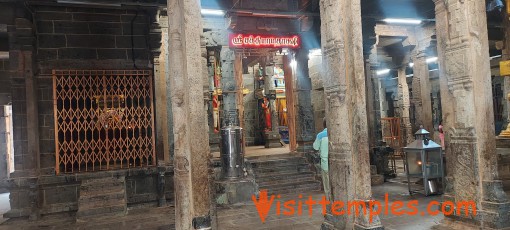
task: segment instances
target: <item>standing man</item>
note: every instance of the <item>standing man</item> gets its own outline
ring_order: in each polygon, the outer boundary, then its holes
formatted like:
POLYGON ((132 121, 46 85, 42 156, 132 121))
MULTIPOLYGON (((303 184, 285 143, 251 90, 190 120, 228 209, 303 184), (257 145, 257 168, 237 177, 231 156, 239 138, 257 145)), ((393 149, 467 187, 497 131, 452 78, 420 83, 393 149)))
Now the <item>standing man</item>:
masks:
POLYGON ((331 200, 331 195, 329 179, 328 168, 328 135, 327 131, 326 118, 324 118, 323 123, 324 129, 322 132, 318 133, 315 141, 313 145, 313 148, 318 151, 319 151, 321 160, 321 168, 322 180, 326 197, 330 202, 331 200))

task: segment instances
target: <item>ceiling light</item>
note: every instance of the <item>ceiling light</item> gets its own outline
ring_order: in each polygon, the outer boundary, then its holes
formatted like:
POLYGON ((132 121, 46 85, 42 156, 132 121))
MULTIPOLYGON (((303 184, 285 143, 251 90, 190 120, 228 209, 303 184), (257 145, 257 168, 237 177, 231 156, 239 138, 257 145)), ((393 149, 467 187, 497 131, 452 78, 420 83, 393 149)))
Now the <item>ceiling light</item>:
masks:
POLYGON ((201 14, 204 15, 222 16, 226 15, 225 14, 225 12, 221 10, 207 9, 201 9, 201 14))
POLYGON ((428 63, 432 63, 437 62, 438 58, 439 57, 433 57, 426 59, 427 64, 428 63))
POLYGON ((501 55, 498 55, 490 57, 490 60, 497 59, 495 58, 500 58, 503 56, 501 55))
POLYGON ((297 63, 296 60, 292 60, 290 64, 292 68, 296 69, 295 68, 297 67, 297 63))
POLYGON ((389 69, 382 69, 384 70, 380 70, 376 72, 378 76, 379 75, 384 75, 390 73, 391 70, 389 69))
POLYGON ((404 19, 392 18, 389 18, 382 20, 387 23, 398 24, 407 24, 418 25, 422 23, 422 20, 414 19, 404 19))
POLYGON ((57 3, 62 4, 74 4, 85 5, 96 6, 113 7, 119 7, 122 5, 119 3, 112 3, 96 2, 82 1, 64 0, 57 0, 57 3))

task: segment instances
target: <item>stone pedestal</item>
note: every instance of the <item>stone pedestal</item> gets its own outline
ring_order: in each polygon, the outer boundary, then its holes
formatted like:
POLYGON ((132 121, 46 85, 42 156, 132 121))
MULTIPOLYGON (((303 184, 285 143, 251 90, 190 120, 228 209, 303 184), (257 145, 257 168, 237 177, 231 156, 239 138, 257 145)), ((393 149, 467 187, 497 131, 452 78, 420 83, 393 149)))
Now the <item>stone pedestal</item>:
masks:
POLYGON ((265 148, 276 148, 283 147, 282 143, 281 142, 281 137, 279 133, 271 131, 272 132, 266 132, 265 135, 265 148))
POLYGON ((253 177, 247 177, 242 179, 236 180, 223 180, 215 182, 216 200, 216 204, 227 205, 235 204, 237 203, 248 202, 252 200, 252 195, 256 195, 257 191, 255 180, 253 177))

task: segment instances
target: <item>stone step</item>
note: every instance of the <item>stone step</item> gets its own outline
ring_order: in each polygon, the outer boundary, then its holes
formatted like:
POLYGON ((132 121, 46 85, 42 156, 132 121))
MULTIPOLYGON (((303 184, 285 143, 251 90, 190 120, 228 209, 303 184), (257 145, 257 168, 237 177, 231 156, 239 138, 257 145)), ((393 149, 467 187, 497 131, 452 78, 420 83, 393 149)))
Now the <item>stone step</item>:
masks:
POLYGON ((255 156, 245 158, 247 159, 251 162, 257 162, 275 160, 281 159, 298 158, 303 156, 301 154, 291 153, 286 153, 286 154, 269 155, 259 156, 255 156))
POLYGON ((255 175, 271 173, 275 173, 294 172, 306 172, 310 171, 310 166, 307 164, 300 164, 298 165, 290 165, 279 167, 273 167, 255 168, 253 169, 255 173, 255 175))
POLYGON ((320 182, 316 181, 307 181, 305 182, 297 182, 283 183, 276 186, 259 186, 259 189, 275 190, 276 189, 291 189, 295 188, 306 187, 316 185, 320 185, 320 182))
POLYGON ((314 182, 310 183, 304 183, 288 184, 284 186, 276 186, 260 188, 260 190, 268 190, 268 193, 276 195, 280 194, 297 193, 305 193, 315 191, 320 191, 321 189, 321 184, 318 182, 314 182))
POLYGON ((290 179, 283 179, 270 181, 264 182, 260 182, 257 184, 261 187, 278 187, 283 184, 296 183, 310 183, 317 182, 313 176, 309 176, 300 178, 299 177, 290 179))
POLYGON ((125 177, 120 177, 118 178, 111 177, 107 178, 89 179, 82 181, 80 188, 80 196, 78 200, 78 210, 76 215, 77 221, 91 221, 94 219, 101 218, 107 216, 124 216, 127 212, 127 201, 125 183, 125 177))
POLYGON ((289 179, 305 177, 312 177, 312 178, 316 175, 312 172, 310 171, 308 172, 302 172, 282 173, 274 174, 276 173, 269 174, 265 174, 262 176, 257 176, 256 181, 260 183, 261 182, 271 181, 276 180, 285 179, 289 179))
POLYGON ((305 158, 299 157, 298 158, 294 158, 278 159, 266 161, 261 161, 249 162, 251 163, 253 168, 259 168, 268 167, 285 165, 300 164, 306 164, 307 162, 305 158))

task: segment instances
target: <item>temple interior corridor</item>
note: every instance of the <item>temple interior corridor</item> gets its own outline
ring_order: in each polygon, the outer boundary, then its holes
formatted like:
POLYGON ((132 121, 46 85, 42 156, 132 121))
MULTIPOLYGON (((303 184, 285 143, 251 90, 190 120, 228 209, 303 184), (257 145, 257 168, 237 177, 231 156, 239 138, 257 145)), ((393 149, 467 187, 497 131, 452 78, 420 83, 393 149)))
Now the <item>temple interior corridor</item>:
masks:
POLYGON ((341 230, 510 229, 510 0, 135 0, 0 0, 0 229, 173 229, 182 230, 293 229, 341 230))

